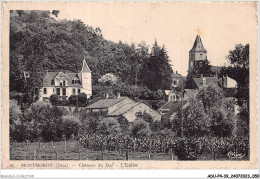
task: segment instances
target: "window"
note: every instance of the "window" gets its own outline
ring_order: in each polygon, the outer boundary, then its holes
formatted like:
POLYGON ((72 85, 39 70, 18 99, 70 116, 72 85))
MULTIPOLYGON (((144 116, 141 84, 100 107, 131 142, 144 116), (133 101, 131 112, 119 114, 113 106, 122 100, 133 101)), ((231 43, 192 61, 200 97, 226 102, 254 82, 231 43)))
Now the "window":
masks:
POLYGON ((73 88, 72 91, 73 94, 77 93, 76 92, 75 88, 73 88))
POLYGON ((64 79, 63 84, 64 87, 66 83, 64 79))
POLYGON ((78 78, 76 77, 75 76, 72 80, 72 84, 78 84, 79 82, 78 78))
POLYGON ((60 88, 57 88, 57 95, 60 95, 60 88))
POLYGON ((79 90, 78 88, 78 95, 81 91, 80 88, 79 90))
POLYGON ((60 86, 62 86, 62 81, 60 81, 60 86))
POLYGON ((44 94, 47 94, 47 88, 44 88, 44 94))
POLYGON ((63 88, 62 91, 63 96, 66 96, 66 88, 63 88))
POLYGON ((177 81, 175 79, 173 82, 174 85, 177 85, 177 81))
POLYGON ((51 80, 51 85, 55 85, 54 80, 51 80))

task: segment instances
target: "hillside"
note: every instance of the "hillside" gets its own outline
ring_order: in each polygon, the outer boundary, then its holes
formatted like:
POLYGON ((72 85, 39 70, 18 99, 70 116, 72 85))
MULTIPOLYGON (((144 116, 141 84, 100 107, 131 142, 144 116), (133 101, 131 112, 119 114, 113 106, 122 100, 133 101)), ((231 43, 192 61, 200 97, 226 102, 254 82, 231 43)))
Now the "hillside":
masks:
POLYGON ((98 84, 98 80, 103 75, 107 73, 112 73, 117 76, 124 85, 136 85, 147 87, 154 92, 160 89, 168 88, 171 82, 171 75, 172 71, 166 49, 158 46, 156 40, 150 54, 148 53, 149 49, 145 43, 129 45, 121 42, 117 43, 107 40, 102 37, 102 32, 100 28, 93 29, 91 26, 85 25, 82 21, 78 20, 69 21, 67 20, 57 20, 58 11, 10 11, 10 91, 27 92, 41 85, 43 73, 47 71, 65 71, 76 72, 80 70, 84 54, 92 73, 93 88, 98 84), (31 73, 32 79, 25 83, 23 75, 24 70, 31 73))

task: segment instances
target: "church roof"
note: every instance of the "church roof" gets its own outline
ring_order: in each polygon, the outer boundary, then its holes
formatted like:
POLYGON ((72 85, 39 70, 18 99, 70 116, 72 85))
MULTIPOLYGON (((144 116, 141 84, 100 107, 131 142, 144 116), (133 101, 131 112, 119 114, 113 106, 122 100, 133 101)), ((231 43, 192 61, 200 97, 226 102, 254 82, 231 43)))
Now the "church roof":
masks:
POLYGON ((202 52, 207 52, 203 45, 202 41, 199 35, 197 35, 195 41, 191 50, 189 51, 202 52))
POLYGON ((86 62, 85 58, 84 58, 81 72, 91 72, 91 71, 86 62))

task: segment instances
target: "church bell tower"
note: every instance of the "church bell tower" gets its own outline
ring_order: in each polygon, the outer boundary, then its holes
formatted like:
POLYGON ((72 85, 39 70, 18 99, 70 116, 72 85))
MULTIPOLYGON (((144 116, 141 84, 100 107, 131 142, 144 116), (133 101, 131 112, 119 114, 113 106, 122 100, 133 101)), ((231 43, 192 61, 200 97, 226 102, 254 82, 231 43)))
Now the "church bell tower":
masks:
POLYGON ((199 34, 196 37, 195 41, 192 48, 189 52, 189 72, 191 72, 194 68, 196 62, 202 62, 207 60, 207 52, 203 45, 202 41, 199 34))
POLYGON ((88 99, 91 95, 92 97, 92 78, 91 71, 86 62, 85 57, 84 58, 82 66, 82 69, 80 73, 82 85, 82 92, 83 92, 87 95, 88 99))

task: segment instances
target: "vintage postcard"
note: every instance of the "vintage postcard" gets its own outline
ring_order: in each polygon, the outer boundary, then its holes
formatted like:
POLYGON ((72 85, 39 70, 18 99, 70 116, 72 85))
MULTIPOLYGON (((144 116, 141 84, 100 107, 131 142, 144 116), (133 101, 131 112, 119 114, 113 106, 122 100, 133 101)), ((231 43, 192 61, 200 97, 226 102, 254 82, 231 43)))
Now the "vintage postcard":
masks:
POLYGON ((7 169, 254 169, 258 168, 258 85, 257 81, 258 45, 258 2, 83 2, 49 2, 2 2, 2 6, 1 107, 2 168, 7 169))

